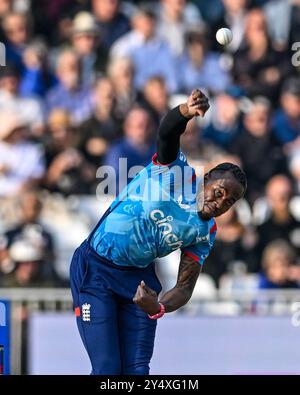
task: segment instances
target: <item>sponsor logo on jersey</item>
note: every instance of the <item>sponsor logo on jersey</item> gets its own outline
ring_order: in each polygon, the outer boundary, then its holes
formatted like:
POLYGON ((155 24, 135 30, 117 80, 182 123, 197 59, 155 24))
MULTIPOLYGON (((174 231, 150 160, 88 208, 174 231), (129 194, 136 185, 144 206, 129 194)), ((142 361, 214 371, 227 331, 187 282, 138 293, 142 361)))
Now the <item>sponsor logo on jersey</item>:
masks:
POLYGON ((164 242, 173 250, 175 250, 181 247, 183 243, 173 231, 173 227, 171 223, 169 223, 173 221, 173 217, 171 216, 165 216, 164 212, 162 210, 156 209, 151 211, 150 216, 151 220, 160 228, 161 228, 162 233, 164 242))
POLYGON ((205 236, 200 236, 196 237, 196 243, 203 242, 207 242, 211 239, 210 238, 209 234, 205 236))

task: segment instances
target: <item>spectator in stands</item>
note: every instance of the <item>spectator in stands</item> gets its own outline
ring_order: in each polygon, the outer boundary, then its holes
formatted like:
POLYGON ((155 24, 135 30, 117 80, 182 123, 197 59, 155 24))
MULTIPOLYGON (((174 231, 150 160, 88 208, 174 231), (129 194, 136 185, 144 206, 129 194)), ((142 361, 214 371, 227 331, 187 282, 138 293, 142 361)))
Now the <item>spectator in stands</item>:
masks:
POLYGON ((66 44, 70 39, 72 32, 72 19, 78 12, 87 10, 90 0, 56 0, 52 1, 46 0, 30 0, 30 13, 34 23, 34 30, 36 35, 44 37, 49 45, 52 47, 66 44))
POLYGON ((17 288, 21 287, 28 288, 52 287, 56 285, 55 281, 53 279, 49 278, 43 274, 43 267, 45 264, 43 249, 37 245, 32 243, 26 239, 19 239, 12 244, 9 250, 10 258, 15 264, 15 268, 13 272, 8 274, 3 275, 1 282, 1 287, 8 287, 17 288))
POLYGON ((243 168, 247 175, 248 182, 247 197, 252 204, 257 197, 263 196, 266 182, 275 174, 286 171, 286 160, 283 153, 282 148, 273 134, 270 128, 270 104, 266 98, 255 98, 247 113, 245 114, 243 122, 243 131, 233 142, 230 147, 230 151, 241 158, 243 168))
POLYGON ((121 121, 123 121, 128 113, 139 99, 139 94, 135 88, 133 82, 134 74, 134 70, 133 65, 130 59, 122 57, 111 60, 108 66, 108 75, 113 85, 115 93, 115 113, 117 118, 121 121))
POLYGON ((35 246, 41 250, 43 254, 43 259, 45 263, 42 269, 43 274, 50 280, 51 279, 59 282, 59 277, 56 272, 55 267, 55 254, 53 238, 51 235, 41 222, 41 218, 42 202, 41 197, 37 191, 33 190, 24 193, 20 198, 21 219, 19 224, 6 232, 2 238, 2 242, 5 241, 5 249, 9 250, 12 245, 19 240, 23 240, 34 246, 35 246))
POLYGON ((295 188, 295 194, 299 195, 300 197, 300 149, 297 149, 292 155, 289 164, 289 171, 293 177, 294 184, 295 188))
POLYGON ((81 80, 84 86, 88 86, 94 82, 96 74, 105 72, 108 56, 108 52, 106 48, 101 45, 101 36, 99 39, 99 31, 94 16, 87 12, 80 12, 74 17, 72 32, 72 44, 73 48, 79 57, 81 64, 81 80))
POLYGON ((30 42, 26 47, 23 53, 22 59, 24 66, 19 89, 20 95, 28 97, 37 95, 43 99, 48 90, 57 85, 57 80, 52 72, 48 69, 48 57, 47 55, 48 49, 44 42, 38 39, 30 42))
POLYGON ((93 192, 93 185, 95 182, 95 173, 94 169, 88 162, 78 148, 79 137, 77 131, 74 127, 69 113, 61 109, 56 109, 51 112, 49 118, 48 123, 50 139, 46 147, 46 154, 47 172, 45 181, 45 185, 50 191, 59 192, 64 195, 77 194, 89 194, 93 192))
POLYGON ((13 0, 0 0, 0 41, 3 42, 5 41, 5 36, 3 30, 3 24, 2 22, 3 20, 6 16, 7 15, 13 11, 13 0))
POLYGON ((64 109, 71 113, 73 122, 77 124, 81 123, 89 117, 92 111, 93 106, 92 101, 91 92, 89 87, 85 87, 81 84, 80 75, 80 64, 78 55, 73 50, 67 49, 62 51, 57 60, 56 73, 59 83, 57 86, 50 90, 46 97, 47 111, 49 115, 53 109, 59 108, 64 109))
POLYGON ((242 224, 239 219, 236 209, 233 208, 220 217, 217 222, 218 230, 214 248, 207 259, 203 269, 205 273, 210 274, 218 286, 222 275, 235 270, 235 265, 243 265, 246 272, 249 268, 251 271, 254 261, 254 257, 252 251, 255 242, 255 238, 253 232, 242 224))
POLYGON ((120 37, 127 33, 130 29, 130 23, 127 17, 121 12, 120 7, 120 0, 92 0, 92 10, 97 20, 97 23, 99 27, 101 40, 106 48, 109 49, 114 42, 120 37))
POLYGON ((25 123, 19 118, 18 113, 5 111, 0 112, 0 196, 11 196, 20 193, 30 185, 38 183, 44 174, 45 169, 44 162, 44 156, 38 146, 28 140, 28 135, 25 123))
POLYGON ((274 1, 268 1, 265 6, 264 9, 267 19, 269 32, 275 47, 279 50, 283 51, 291 47, 292 44, 300 41, 300 5, 299 0, 278 0, 274 1))
POLYGON ((165 115, 169 108, 167 90, 164 78, 158 77, 152 77, 147 81, 143 90, 143 104, 150 113, 155 124, 156 129, 157 128, 164 115, 165 115))
POLYGON ((149 4, 138 8, 132 18, 133 30, 126 34, 116 41, 111 50, 111 54, 113 58, 128 57, 132 60, 135 69, 134 82, 137 89, 142 90, 147 80, 154 76, 162 76, 166 81, 169 93, 177 90, 177 76, 175 60, 168 44, 159 37, 156 32, 156 15, 152 8, 149 4))
POLYGON ((216 31, 220 28, 226 27, 230 28, 233 34, 233 39, 227 48, 232 52, 235 52, 240 46, 244 36, 245 24, 246 17, 247 13, 247 7, 250 0, 222 0, 224 8, 224 12, 220 16, 219 18, 212 27, 212 42, 215 42, 215 35, 216 31))
POLYGON ((227 71, 221 62, 220 54, 209 51, 207 47, 208 45, 203 31, 196 28, 193 30, 189 30, 186 35, 186 50, 183 56, 179 60, 179 70, 178 74, 179 78, 179 89, 186 93, 190 92, 195 86, 200 86, 214 93, 220 92, 226 89, 230 82, 230 77, 227 71))
MULTIPOLYGON (((147 166, 151 160, 151 158, 155 152, 154 138, 153 133, 152 121, 147 111, 141 108, 133 108, 126 117, 124 124, 124 137, 110 147, 105 162, 106 164, 111 166, 115 169, 118 180, 120 170, 119 165, 119 159, 124 157, 127 161, 127 170, 130 170, 134 166, 147 166)), ((123 185, 124 182, 126 186, 126 180, 120 180, 123 185)))
POLYGON ((291 78, 284 83, 280 100, 281 102, 281 107, 275 114, 273 120, 273 125, 274 131, 281 144, 286 145, 288 152, 293 150, 296 146, 300 147, 300 82, 298 78, 291 78))
POLYGON ((200 166, 206 166, 212 161, 225 156, 225 151, 224 151, 214 144, 208 141, 204 141, 202 138, 202 131, 197 121, 194 119, 188 123, 185 133, 181 137, 181 146, 182 150, 186 156, 189 164, 193 167, 200 166))
POLYGON ((7 62, 15 63, 21 73, 23 66, 22 57, 24 50, 26 46, 30 41, 32 26, 31 28, 28 16, 22 13, 18 12, 10 12, 4 16, 2 20, 2 28, 4 32, 4 36, 6 48, 6 56, 7 62))
POLYGON ((242 128, 242 124, 240 106, 240 99, 242 98, 243 94, 242 90, 237 86, 233 86, 216 96, 214 101, 212 101, 212 108, 210 112, 210 120, 203 130, 203 139, 213 143, 224 149, 229 149, 231 143, 241 132, 242 128))
POLYGON ((43 133, 44 127, 44 109, 41 101, 33 97, 23 97, 19 95, 20 74, 19 73, 15 66, 9 64, 4 67, 0 67, 0 111, 15 112, 30 128, 31 134, 35 136, 39 136, 43 133))
POLYGON ((7 249, 7 242, 6 237, 2 234, 0 234, 0 283, 1 285, 1 280, 4 274, 6 273, 10 273, 14 268, 14 264, 11 260, 7 249))
POLYGON ((158 9, 158 35, 166 41, 167 41, 175 56, 180 55, 183 53, 185 46, 185 32, 192 26, 196 26, 200 27, 203 23, 199 10, 195 5, 184 0, 160 0, 160 6, 158 9))
MULTIPOLYGON (((279 238, 284 240, 296 251, 299 257, 300 251, 300 240, 299 236, 300 232, 300 222, 294 218, 290 210, 289 204, 292 196, 292 185, 290 180, 286 176, 280 175, 276 175, 270 179, 266 187, 266 195, 270 210, 269 218, 261 225, 257 227, 258 241, 256 248, 256 253, 260 261, 264 249, 271 241, 279 238)), ((256 271, 260 270, 259 266, 256 271)))
POLYGON ((0 3, 0 16, 1 18, 11 11, 12 11, 13 1, 11 0, 1 0, 0 3))
POLYGON ((115 96, 112 84, 109 79, 104 77, 96 82, 94 90, 94 97, 95 107, 91 117, 80 126, 80 148, 89 163, 95 167, 95 171, 103 162, 103 159, 107 152, 109 145, 121 135, 121 129, 115 117, 114 112, 115 96))
POLYGON ((282 53, 274 50, 271 45, 268 34, 265 16, 261 9, 254 9, 248 12, 246 22, 245 41, 243 46, 236 53, 234 57, 234 67, 233 72, 236 83, 245 89, 250 96, 262 95, 266 96, 276 104, 277 98, 279 94, 282 80, 294 72, 290 59, 286 56, 282 56, 282 53))
POLYGON ((287 242, 279 239, 273 241, 267 245, 263 253, 262 261, 263 271, 260 275, 259 282, 259 288, 264 289, 274 289, 295 288, 299 288, 298 282, 293 277, 293 268, 295 265, 295 255, 293 250, 287 242))

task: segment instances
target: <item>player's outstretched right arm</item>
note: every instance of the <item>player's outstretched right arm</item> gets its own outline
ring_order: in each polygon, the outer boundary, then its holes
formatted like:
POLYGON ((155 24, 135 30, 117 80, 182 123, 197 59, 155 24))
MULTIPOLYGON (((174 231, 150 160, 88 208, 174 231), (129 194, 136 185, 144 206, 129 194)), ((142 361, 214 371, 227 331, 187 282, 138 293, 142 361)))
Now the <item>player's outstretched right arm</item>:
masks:
POLYGON ((168 112, 162 121, 159 128, 157 154, 157 161, 162 164, 167 164, 172 162, 176 159, 180 146, 180 137, 185 131, 188 121, 195 116, 204 116, 209 107, 208 99, 199 89, 195 89, 189 97, 186 103, 182 104, 168 112))

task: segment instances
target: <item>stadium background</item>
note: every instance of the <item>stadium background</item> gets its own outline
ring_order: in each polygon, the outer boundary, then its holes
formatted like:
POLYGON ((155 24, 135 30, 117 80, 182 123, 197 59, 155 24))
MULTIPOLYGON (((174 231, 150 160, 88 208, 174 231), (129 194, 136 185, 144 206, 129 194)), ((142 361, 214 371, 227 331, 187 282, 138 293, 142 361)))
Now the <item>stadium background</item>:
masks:
MULTIPOLYGON (((33 341, 46 340, 51 333, 38 331, 37 316, 42 320, 55 312, 63 319, 71 310, 68 282, 68 266, 73 251, 89 232, 109 204, 109 198, 96 195, 98 182, 96 171, 102 165, 112 165, 118 174, 118 159, 124 157, 128 158, 128 167, 147 164, 154 153, 157 126, 167 110, 181 102, 194 87, 202 88, 210 96, 211 108, 204 120, 192 121, 182 139, 182 148, 191 164, 203 166, 207 169, 223 161, 231 161, 241 165, 247 173, 249 187, 244 200, 218 220, 218 232, 215 247, 207 261, 190 304, 172 317, 185 319, 193 335, 193 325, 201 334, 202 320, 211 317, 211 325, 223 328, 225 321, 215 321, 215 317, 226 316, 236 319, 222 336, 225 345, 233 328, 241 337, 238 341, 242 344, 250 340, 239 320, 246 317, 264 318, 253 331, 264 330, 267 339, 271 329, 290 338, 290 344, 277 351, 285 356, 281 371, 295 371, 297 358, 289 365, 290 350, 296 347, 294 338, 298 323, 300 272, 300 98, 299 57, 294 46, 300 39, 300 0, 193 0, 165 0, 148 2, 107 0, 0 0, 1 41, 6 45, 6 65, 0 69, 0 297, 12 301, 11 369, 13 373, 30 373, 35 364, 33 341), (216 44, 215 33, 219 27, 230 27, 235 37, 226 49, 216 44), (266 325, 274 314, 286 323, 273 321, 275 327, 266 325)), ((174 285, 178 267, 178 253, 160 261, 157 267, 164 289, 174 285)), ((193 353, 183 373, 193 365, 198 373, 205 372, 204 361, 193 353)), ((227 359, 239 342, 216 357, 221 373, 226 371, 227 359)), ((250 343, 258 362, 265 339, 252 337, 250 343)), ((176 358, 170 351, 175 344, 165 350, 164 357, 176 358)), ((181 338, 174 320, 174 339, 181 338)), ((68 330, 59 334, 65 340, 68 330)), ((203 336, 199 336, 199 354, 203 336)), ((268 373, 268 364, 260 368, 268 373)), ((273 343, 281 342, 278 334, 273 343)))

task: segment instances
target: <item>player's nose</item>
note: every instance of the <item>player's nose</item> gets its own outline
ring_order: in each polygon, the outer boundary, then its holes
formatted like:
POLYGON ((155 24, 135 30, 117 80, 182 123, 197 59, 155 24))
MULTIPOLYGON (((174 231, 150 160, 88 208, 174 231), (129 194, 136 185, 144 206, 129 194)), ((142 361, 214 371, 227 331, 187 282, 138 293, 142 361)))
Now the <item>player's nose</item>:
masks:
POLYGON ((215 207, 218 211, 222 206, 223 202, 223 199, 218 200, 214 201, 215 207))

